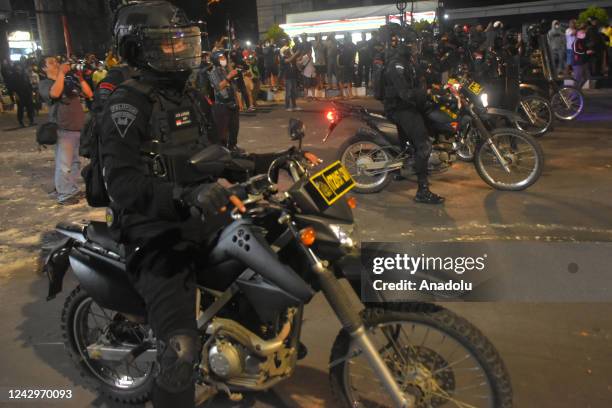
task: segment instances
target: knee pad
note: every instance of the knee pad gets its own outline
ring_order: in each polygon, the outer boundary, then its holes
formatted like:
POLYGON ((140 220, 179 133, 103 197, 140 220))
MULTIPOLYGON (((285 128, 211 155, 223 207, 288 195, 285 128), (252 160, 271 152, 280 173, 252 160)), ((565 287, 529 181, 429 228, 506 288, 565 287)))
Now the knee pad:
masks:
POLYGON ((167 342, 159 341, 158 346, 158 359, 160 367, 160 371, 156 380, 159 387, 171 393, 176 393, 187 390, 193 383, 194 377, 194 366, 197 362, 198 354, 200 350, 200 342, 198 336, 192 332, 175 332, 169 336, 167 342))

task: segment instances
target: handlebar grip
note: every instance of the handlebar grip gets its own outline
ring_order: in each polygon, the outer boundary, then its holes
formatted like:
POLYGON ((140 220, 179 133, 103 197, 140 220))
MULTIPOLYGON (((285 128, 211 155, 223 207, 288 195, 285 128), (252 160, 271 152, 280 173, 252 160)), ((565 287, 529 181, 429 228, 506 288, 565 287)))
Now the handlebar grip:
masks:
POLYGON ((246 212, 246 208, 244 204, 241 199, 237 196, 235 195, 231 195, 229 198, 230 202, 237 208, 239 212, 244 213, 246 212))
POLYGON ((320 164, 323 161, 317 157, 314 153, 308 152, 304 152, 303 156, 311 163, 314 165, 320 164))

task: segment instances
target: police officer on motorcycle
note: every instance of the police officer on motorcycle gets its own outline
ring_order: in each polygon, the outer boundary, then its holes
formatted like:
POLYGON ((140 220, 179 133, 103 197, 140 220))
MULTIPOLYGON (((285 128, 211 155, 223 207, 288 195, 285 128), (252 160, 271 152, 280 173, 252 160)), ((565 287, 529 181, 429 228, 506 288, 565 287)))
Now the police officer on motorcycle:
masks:
MULTIPOLYGON (((207 146, 210 126, 205 98, 195 96, 185 87, 191 70, 199 66, 201 53, 199 27, 189 22, 182 10, 165 1, 131 2, 117 10, 113 27, 116 46, 124 61, 137 70, 137 76, 123 83, 113 90, 105 105, 100 126, 100 155, 103 176, 110 202, 107 220, 114 238, 124 246, 128 272, 136 289, 145 301, 149 322, 159 342, 157 346, 159 369, 152 396, 154 407, 194 407, 194 368, 200 349, 195 313, 196 295, 194 265, 202 267, 206 263, 200 259, 205 244, 215 232, 229 221, 226 207, 230 193, 212 178, 199 173, 188 159, 207 146)), ((258 173, 279 154, 241 157, 253 166, 245 172, 258 173)))
POLYGON ((444 203, 444 198, 430 191, 428 179, 428 162, 432 149, 432 145, 425 124, 423 116, 427 99, 426 90, 419 85, 419 79, 417 75, 417 67, 411 47, 408 42, 404 42, 401 33, 393 32, 390 39, 390 46, 386 55, 384 78, 384 107, 385 115, 397 126, 400 139, 403 145, 410 143, 414 150, 414 167, 418 182, 418 188, 414 200, 419 203, 434 204, 444 203))

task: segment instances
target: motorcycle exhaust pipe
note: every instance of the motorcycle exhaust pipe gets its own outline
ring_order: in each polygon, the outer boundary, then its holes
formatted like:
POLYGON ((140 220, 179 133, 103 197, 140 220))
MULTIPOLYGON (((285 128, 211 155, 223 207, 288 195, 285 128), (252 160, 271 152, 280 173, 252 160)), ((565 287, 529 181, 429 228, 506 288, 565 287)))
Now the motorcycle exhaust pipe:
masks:
POLYGON ((87 351, 89 356, 92 360, 115 361, 129 361, 131 360, 139 362, 155 362, 157 357, 157 352, 156 348, 148 348, 139 352, 138 351, 139 347, 134 348, 122 347, 115 347, 103 345, 95 343, 88 346, 87 351))

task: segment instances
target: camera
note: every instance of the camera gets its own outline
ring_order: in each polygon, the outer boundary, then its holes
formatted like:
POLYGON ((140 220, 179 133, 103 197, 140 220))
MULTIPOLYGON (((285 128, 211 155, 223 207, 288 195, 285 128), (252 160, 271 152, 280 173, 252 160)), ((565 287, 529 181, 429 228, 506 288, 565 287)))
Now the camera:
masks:
POLYGON ((65 74, 64 81, 64 90, 63 92, 65 97, 77 96, 82 92, 79 78, 76 74, 76 71, 72 70, 65 74))

